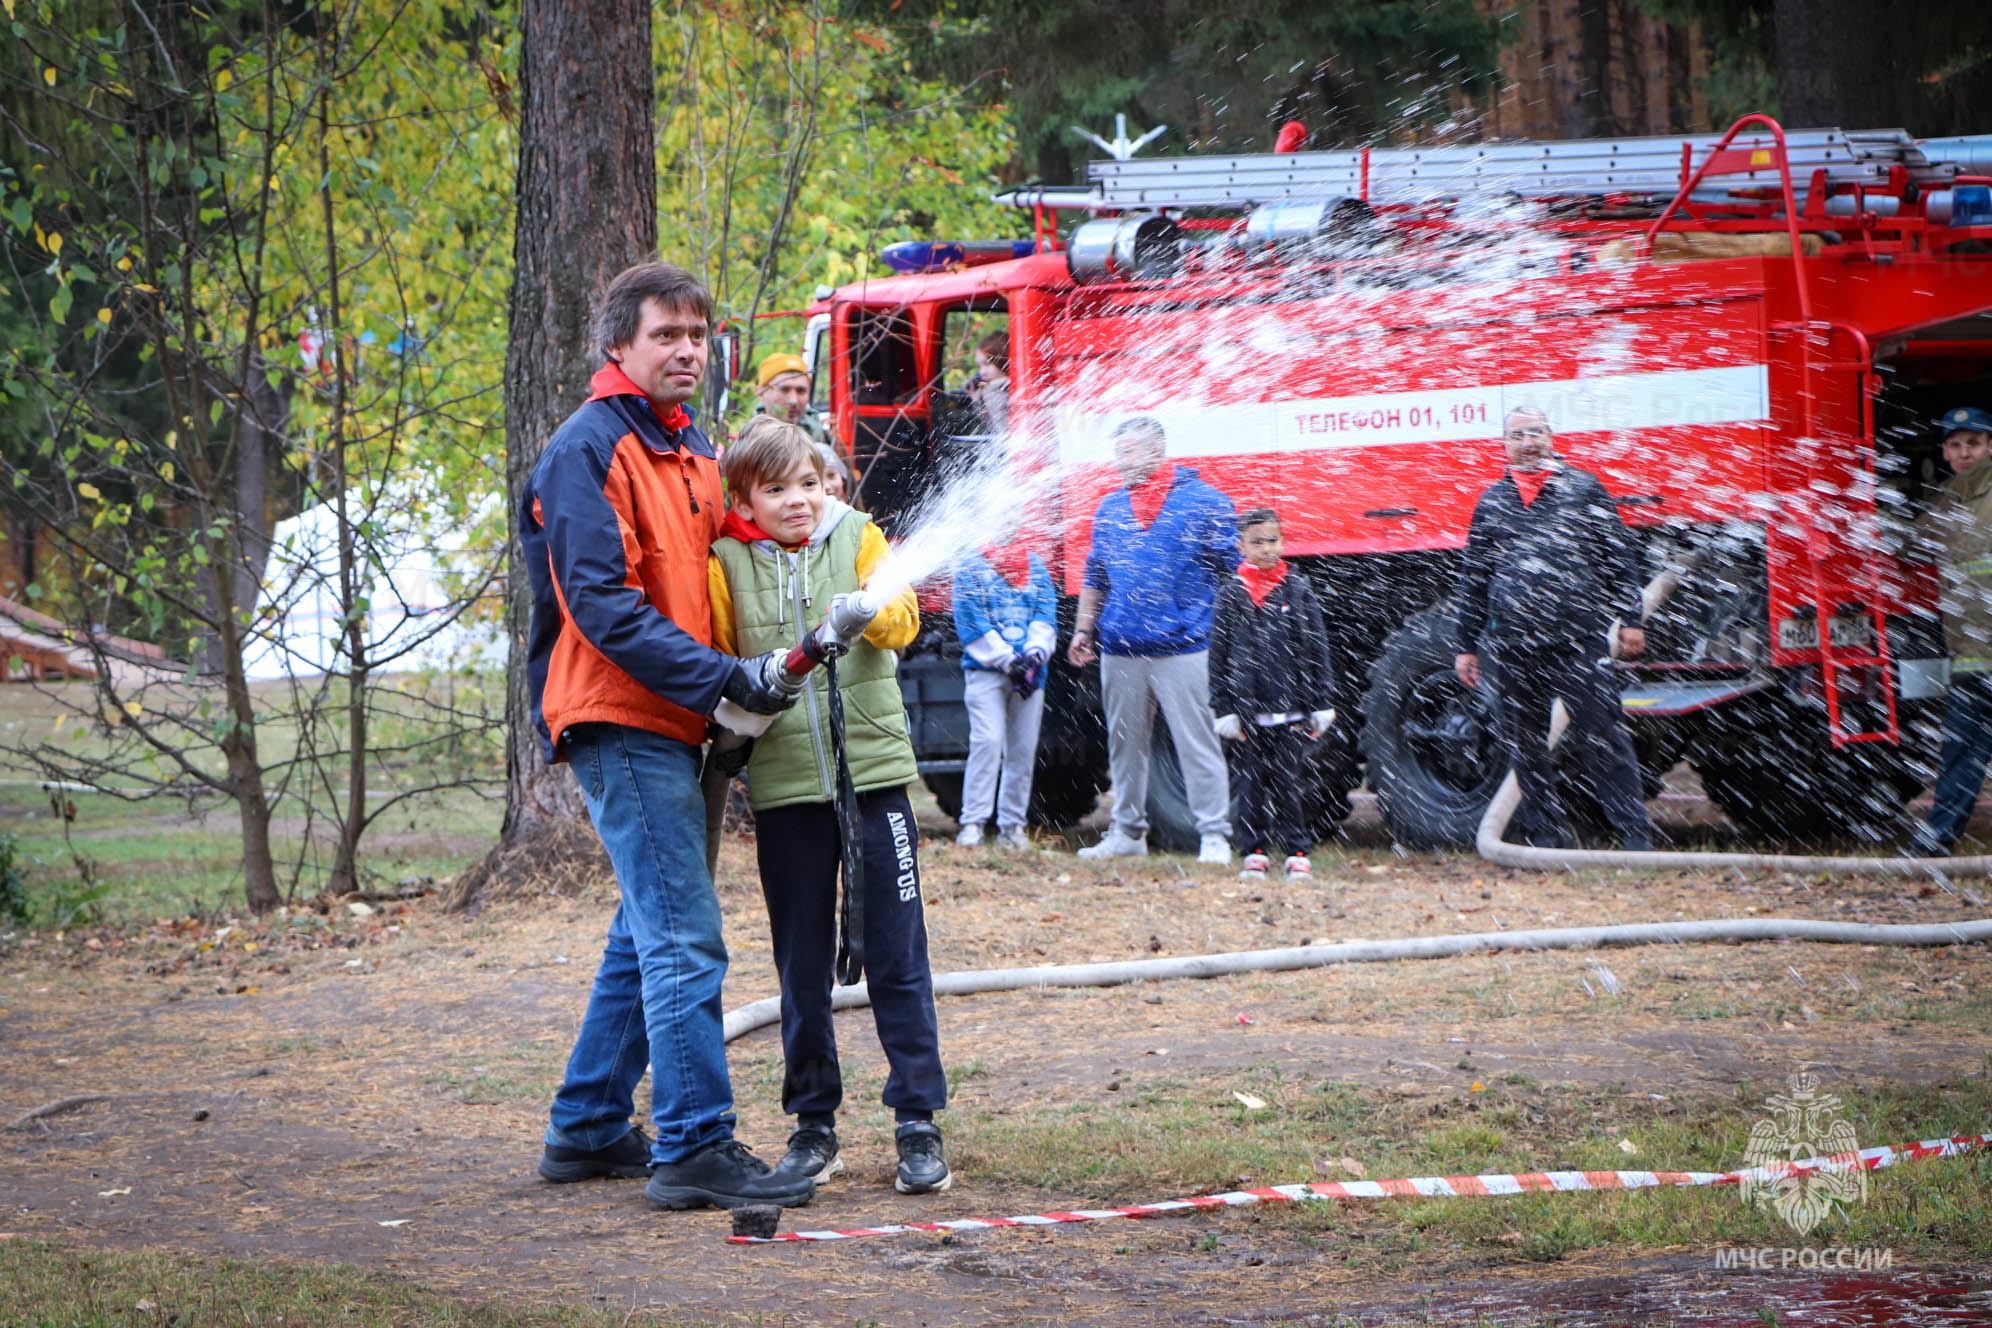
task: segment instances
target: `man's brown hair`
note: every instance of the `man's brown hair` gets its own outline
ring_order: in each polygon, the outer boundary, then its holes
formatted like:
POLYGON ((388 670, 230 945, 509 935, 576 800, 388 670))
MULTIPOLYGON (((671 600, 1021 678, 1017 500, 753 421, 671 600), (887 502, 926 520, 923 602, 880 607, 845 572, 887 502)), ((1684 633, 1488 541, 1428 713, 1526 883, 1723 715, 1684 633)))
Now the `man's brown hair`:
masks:
POLYGON ((613 349, 634 339, 641 324, 643 305, 654 298, 665 308, 693 313, 710 325, 713 312, 712 298, 704 284, 684 269, 658 260, 634 265, 620 272, 611 282, 597 306, 591 326, 591 335, 597 357, 606 360, 613 349))
POLYGON ((735 503, 743 502, 760 484, 790 475, 807 463, 821 479, 824 473, 823 457, 804 429, 768 415, 760 415, 753 419, 725 451, 721 459, 722 472, 735 503))

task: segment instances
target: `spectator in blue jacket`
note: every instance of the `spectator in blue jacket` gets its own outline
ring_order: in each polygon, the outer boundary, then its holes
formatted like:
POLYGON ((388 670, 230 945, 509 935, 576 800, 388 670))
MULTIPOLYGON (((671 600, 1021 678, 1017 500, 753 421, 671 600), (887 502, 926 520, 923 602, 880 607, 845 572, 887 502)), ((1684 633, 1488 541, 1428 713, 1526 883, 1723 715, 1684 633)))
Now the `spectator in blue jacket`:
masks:
POLYGON ((1188 799, 1200 833, 1200 863, 1230 863, 1228 777, 1209 704, 1209 643, 1216 590, 1239 563, 1235 505, 1192 470, 1167 461, 1164 428, 1153 418, 1139 417, 1121 423, 1113 433, 1114 456, 1125 485, 1104 497, 1093 518, 1092 537, 1068 660, 1080 668, 1099 658, 1115 808, 1109 834, 1080 855, 1096 858, 1147 854, 1146 794, 1154 714, 1159 707, 1182 766, 1188 799))
POLYGON ((991 548, 969 556, 957 570, 952 587, 953 620, 962 646, 966 705, 970 724, 970 744, 964 777, 958 844, 981 846, 988 821, 995 816, 1000 846, 1022 850, 1032 848, 1024 827, 1043 712, 1045 671, 1056 642, 1056 596, 1047 568, 1037 556, 1020 547, 991 548))

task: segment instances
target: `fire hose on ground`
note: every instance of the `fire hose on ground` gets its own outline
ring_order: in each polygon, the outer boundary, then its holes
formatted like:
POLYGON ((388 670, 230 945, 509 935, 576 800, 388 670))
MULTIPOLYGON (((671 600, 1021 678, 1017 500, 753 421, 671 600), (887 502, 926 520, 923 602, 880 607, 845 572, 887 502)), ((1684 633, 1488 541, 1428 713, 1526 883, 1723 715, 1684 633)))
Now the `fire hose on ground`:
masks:
MULTIPOLYGON (((932 980, 936 997, 1037 989, 1111 986, 1139 982, 1309 969, 1337 964, 1451 957, 1500 950, 1583 949, 1645 945, 1800 940, 1828 943, 1934 947, 1992 940, 1992 918, 1933 924, 1868 924, 1797 919, 1743 918, 1629 924, 1362 941, 1157 959, 941 973, 932 980)), ((1927 859, 1818 857, 1725 853, 1542 849, 1503 843, 1500 838, 1519 803, 1519 783, 1511 769, 1478 827, 1476 847, 1481 856, 1498 865, 1537 870, 1591 868, 1676 869, 1684 867, 1748 868, 1817 873, 1912 874, 1941 870, 1982 874, 1992 870, 1992 858, 1927 859)), ((863 629, 843 630, 834 603, 831 618, 784 661, 798 688, 809 668, 836 657, 844 647, 829 644, 843 631, 845 645, 863 629)), ((727 1043, 780 1019, 779 996, 752 1002, 724 1015, 724 1037, 727 1043)), ((840 953, 839 984, 831 993, 834 1011, 868 1006, 868 988, 840 953)), ((1553 708, 1549 745, 1554 747, 1568 727, 1568 713, 1559 700, 1553 708)), ((869 622, 868 603, 858 602, 847 615, 869 622)), ((853 881, 846 879, 847 908, 853 881)))
MULTIPOLYGON (((1623 947, 1656 944, 1692 944, 1803 940, 1825 943, 1936 947, 1992 940, 1992 918, 1933 924, 1873 924, 1774 918, 1739 918, 1699 921, 1675 921, 1520 931, 1504 931, 1352 942, 1170 958, 943 973, 933 977, 936 996, 1057 988, 1111 986, 1138 982, 1310 969, 1343 963, 1382 962, 1452 957, 1480 952, 1623 947)), ((779 997, 769 997, 726 1013, 723 1034, 728 1042, 779 1020, 779 997)), ((833 988, 833 1009, 860 1008, 870 1003, 865 983, 833 988)))
MULTIPOLYGON (((1544 848, 1507 843, 1501 839, 1521 800, 1517 774, 1510 769, 1477 827, 1475 847, 1480 856, 1496 865, 1538 871, 1593 869, 1678 870, 1683 868, 1768 870, 1810 874, 1871 875, 1992 875, 1992 855, 1948 858, 1819 856, 1692 851, 1639 851, 1544 848)), ((1553 749, 1569 725, 1569 716, 1560 699, 1553 706, 1548 745, 1553 749)))

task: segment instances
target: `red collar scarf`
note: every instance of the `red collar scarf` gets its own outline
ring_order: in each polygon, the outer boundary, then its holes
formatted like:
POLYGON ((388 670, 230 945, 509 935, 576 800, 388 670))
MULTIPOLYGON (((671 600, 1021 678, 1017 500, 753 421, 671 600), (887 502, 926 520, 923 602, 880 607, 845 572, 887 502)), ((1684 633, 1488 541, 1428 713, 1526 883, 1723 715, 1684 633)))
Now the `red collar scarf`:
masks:
POLYGON ((741 515, 737 508, 729 507, 723 519, 720 534, 721 538, 729 536, 746 543, 758 541, 773 541, 771 537, 752 520, 741 515))
POLYGON ((1174 482, 1174 464, 1166 459, 1149 478, 1128 488, 1131 509, 1135 520, 1144 531, 1152 526, 1165 502, 1174 482))
MULTIPOLYGON (((589 401, 598 400, 609 396, 630 395, 648 398, 646 394, 630 380, 618 363, 611 361, 598 370, 591 379, 589 401)), ((653 412, 667 431, 674 432, 684 429, 691 424, 690 416, 682 405, 673 405, 668 411, 659 409, 655 403, 650 402, 653 412)))
POLYGON ((1556 473, 1554 467, 1546 467, 1540 470, 1530 472, 1510 471, 1510 475, 1517 487, 1522 501, 1525 507, 1531 505, 1546 484, 1556 473))
POLYGON ((1262 607, 1270 593, 1283 582, 1288 570, 1288 563, 1282 558, 1273 567, 1262 569, 1248 562, 1240 565, 1237 574, 1256 607, 1262 607))
POLYGON ((1001 547, 992 546, 982 549, 983 555, 994 569, 1010 586, 1021 589, 1030 581, 1029 550, 1021 544, 1001 547))

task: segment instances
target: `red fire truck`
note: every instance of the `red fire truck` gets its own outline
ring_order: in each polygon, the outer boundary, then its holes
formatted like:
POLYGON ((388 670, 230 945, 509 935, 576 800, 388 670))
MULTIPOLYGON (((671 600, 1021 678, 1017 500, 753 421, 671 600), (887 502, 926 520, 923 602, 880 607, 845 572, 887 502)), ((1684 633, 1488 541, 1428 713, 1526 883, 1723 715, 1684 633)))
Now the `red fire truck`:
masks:
MULTIPOLYGON (((1343 689, 1337 728, 1307 775, 1319 831, 1330 834, 1365 777, 1399 843, 1466 843, 1503 770, 1490 682, 1470 692, 1453 678, 1448 592, 1476 496, 1502 472, 1502 415, 1519 404, 1546 412, 1563 455, 1603 477, 1645 552, 1648 653, 1620 669, 1626 712, 1651 786, 1683 759, 1737 826, 1757 836, 1885 835, 1926 775, 1946 669, 1931 569, 1896 560, 1889 530, 1927 501, 1942 473, 1932 421, 1946 407, 1992 401, 1992 138, 1918 141, 1901 132, 1794 131, 1754 116, 1717 138, 1512 143, 1093 163, 1087 188, 1017 190, 998 198, 1034 216, 1030 243, 898 247, 904 275, 842 287, 816 303, 807 340, 820 405, 860 476, 860 497, 891 531, 967 449, 1005 447, 1021 473, 1058 467, 1059 482, 1025 533, 1076 595, 1096 503, 1115 483, 1106 436, 1133 414, 1161 420, 1171 454, 1246 507, 1269 504, 1283 515, 1288 556, 1321 587, 1343 689), (983 435, 961 392, 971 348, 993 328, 1008 332, 1009 436, 983 435)), ((923 773, 946 809, 956 807, 967 734, 945 601, 929 597, 931 628, 903 665, 923 773)), ((1054 822, 1090 807, 1106 772, 1095 679, 1061 665, 1054 674, 1039 770, 1039 812, 1054 822)), ((1161 842, 1195 845, 1173 756, 1162 746, 1150 813, 1161 842)))

